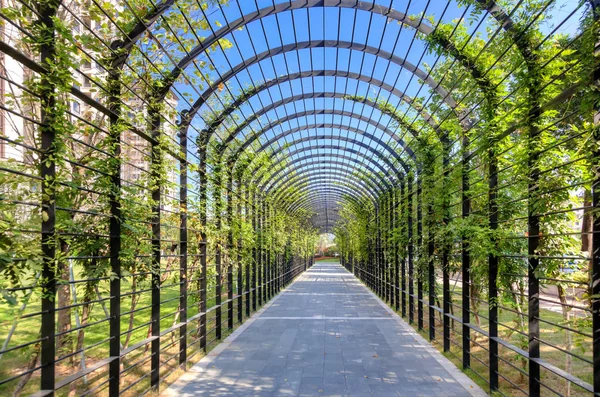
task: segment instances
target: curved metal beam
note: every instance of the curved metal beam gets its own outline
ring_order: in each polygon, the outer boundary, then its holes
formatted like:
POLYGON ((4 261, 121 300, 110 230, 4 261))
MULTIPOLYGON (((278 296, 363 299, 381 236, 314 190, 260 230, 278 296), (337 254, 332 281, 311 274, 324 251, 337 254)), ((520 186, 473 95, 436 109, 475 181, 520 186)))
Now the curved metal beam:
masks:
POLYGON ((316 211, 320 209, 317 207, 307 208, 308 205, 311 205, 316 203, 320 203, 320 200, 341 201, 346 197, 353 198, 354 202, 358 203, 356 196, 351 196, 346 194, 339 191, 328 191, 322 192, 323 191, 316 192, 316 191, 311 194, 304 197, 289 207, 290 210, 300 210, 298 209, 314 210, 316 211))
MULTIPOLYGON (((322 123, 318 124, 313 124, 292 128, 281 133, 262 144, 262 145, 257 151, 257 153, 261 152, 279 140, 287 136, 303 130, 314 129, 331 128, 338 129, 349 132, 353 132, 374 142, 385 148, 389 153, 390 156, 396 159, 399 163, 403 161, 399 154, 386 143, 372 134, 360 129, 340 124, 329 123, 322 123)), ((296 140, 291 143, 286 143, 286 146, 290 146, 294 144, 316 139, 327 139, 340 140, 348 142, 356 142, 356 140, 346 137, 334 135, 323 135, 304 137, 296 140)))
MULTIPOLYGON (((292 80, 285 79, 293 75, 287 75, 285 76, 280 76, 276 79, 270 80, 257 87, 257 89, 246 95, 240 96, 232 103, 212 122, 205 128, 208 130, 215 130, 229 115, 242 106, 242 104, 265 90, 283 82, 292 80)), ((367 98, 362 98, 348 97, 347 93, 329 92, 311 92, 292 96, 273 103, 273 108, 303 99, 330 98, 341 98, 364 104, 383 112, 379 107, 377 103, 367 98)), ((417 111, 421 116, 437 133, 440 137, 440 127, 433 118, 410 97, 404 95, 400 98, 400 102, 404 102, 417 111)), ((408 130, 414 137, 418 133, 413 127, 408 130)), ((181 115, 186 117, 188 122, 192 121, 185 110, 181 115)), ((229 142, 235 138, 229 137, 227 139, 229 142)), ((392 115, 386 113, 389 117, 396 118, 392 115)), ((395 94, 391 91, 390 94, 395 94)))
MULTIPOLYGON (((334 175, 346 178, 352 181, 355 185, 359 186, 363 189, 369 190, 378 194, 382 191, 382 186, 376 184, 370 180, 360 178, 356 174, 345 167, 328 167, 328 175, 334 175)), ((302 167, 297 173, 292 174, 278 185, 274 194, 275 198, 282 194, 287 189, 287 185, 295 182, 301 179, 305 179, 310 177, 323 175, 318 169, 314 168, 307 169, 306 167, 302 167)), ((337 162, 334 164, 345 164, 337 162)))
MULTIPOLYGON (((375 175, 377 174, 375 170, 354 157, 335 153, 316 153, 318 154, 308 155, 296 158, 287 163, 286 166, 290 166, 305 160, 325 157, 330 158, 341 158, 356 164, 364 166, 367 170, 375 175)), ((285 170, 285 168, 280 168, 270 175, 269 181, 265 182, 274 181, 271 185, 275 185, 282 178, 278 178, 275 180, 275 177, 285 170)), ((345 151, 357 155, 365 159, 367 158, 361 153, 356 151, 346 149, 345 151)), ((389 177, 389 176, 380 164, 374 162, 370 162, 377 166, 381 171, 389 177)), ((381 178, 381 180, 387 189, 391 186, 389 182, 384 179, 386 178, 381 178)), ((256 181, 259 185, 263 178, 264 174, 263 172, 256 181)), ((273 165, 275 166, 282 161, 288 159, 283 159, 273 165)), ((305 153, 306 149, 296 151, 305 153)), ((320 162, 311 162, 312 165, 320 162)), ((291 173, 294 170, 288 168, 291 173)), ((293 153, 290 155, 294 155, 298 153, 293 153)), ((326 163, 322 161, 319 163, 326 163)))
POLYGON ((432 27, 424 23, 419 19, 413 19, 396 10, 357 0, 305 0, 276 4, 261 9, 246 15, 244 15, 223 27, 206 38, 188 53, 162 81, 160 95, 166 95, 170 89, 172 85, 179 77, 186 67, 192 63, 194 59, 210 48, 227 35, 244 26, 256 20, 283 12, 299 9, 305 9, 315 7, 333 7, 348 8, 370 12, 379 14, 387 18, 407 25, 426 35, 430 34, 434 31, 432 27))
MULTIPOLYGON (((287 115, 271 122, 260 130, 254 133, 248 138, 247 137, 237 150, 234 156, 230 156, 230 158, 237 158, 241 152, 250 146, 255 140, 275 127, 283 123, 302 117, 322 115, 331 115, 347 117, 359 120, 369 124, 378 129, 384 132, 400 144, 406 151, 409 156, 414 159, 415 155, 411 148, 397 135, 386 126, 370 118, 355 112, 336 109, 313 109, 287 115)), ((256 119, 253 117, 259 117, 261 113, 257 113, 247 119, 234 130, 230 135, 232 138, 223 142, 222 154, 228 144, 245 128, 256 119)), ((408 172, 409 167, 402 161, 402 165, 406 172, 408 172)), ((205 138, 206 143, 210 138, 210 131, 205 138)))
POLYGON ((430 73, 424 71, 401 57, 375 47, 364 44, 354 43, 347 41, 325 40, 316 40, 293 43, 278 47, 269 49, 248 59, 244 60, 212 83, 200 96, 189 109, 189 114, 193 117, 202 106, 220 87, 237 74, 255 64, 269 58, 292 51, 305 49, 322 48, 337 48, 346 49, 368 53, 389 61, 401 67, 415 75, 433 90, 438 93, 444 102, 452 109, 456 108, 457 103, 448 91, 432 78, 430 73))
MULTIPOLYGON (((340 195, 340 198, 344 199, 346 197, 353 200, 359 205, 365 198, 364 196, 355 195, 357 193, 342 186, 338 185, 329 186, 331 185, 326 185, 319 191, 313 191, 307 195, 330 194, 336 193, 340 195)), ((288 206, 288 211, 296 210, 299 203, 295 202, 288 206)), ((373 199, 366 198, 373 203, 374 203, 373 199)))
POLYGON ((360 186, 357 182, 346 175, 341 174, 337 176, 341 179, 332 182, 329 178, 324 180, 322 176, 316 175, 309 176, 303 179, 297 179, 286 184, 285 189, 280 190, 274 197, 274 200, 288 203, 291 203, 309 192, 312 192, 315 185, 320 185, 341 186, 356 192, 356 197, 368 197, 373 200, 377 199, 381 193, 368 190, 360 186), (293 189, 293 193, 288 196, 282 195, 289 189, 293 189))
MULTIPOLYGON (((344 137, 335 137, 334 140, 339 141, 348 142, 365 149, 386 164, 391 169, 395 171, 397 176, 400 172, 390 160, 388 157, 384 156, 374 148, 362 142, 352 139, 344 137)), ((270 153, 272 158, 277 158, 284 150, 291 149, 299 143, 313 141, 320 139, 320 137, 312 137, 310 136, 291 141, 289 147, 280 147, 276 150, 270 153)), ((305 147, 289 151, 289 156, 303 149, 314 150, 329 148, 338 148, 345 151, 353 151, 354 149, 338 146, 340 145, 326 145, 317 145, 305 147)), ((261 147, 262 148, 255 153, 259 153, 265 148, 261 147)), ((399 157, 393 156, 399 161, 402 161, 399 157)))
MULTIPOLYGON (((308 170, 300 175, 288 179, 282 183, 274 194, 274 199, 277 199, 287 192, 290 187, 298 188, 301 183, 303 188, 310 188, 310 184, 316 181, 325 182, 330 181, 335 183, 339 183, 343 182, 346 186, 363 191, 368 192, 371 197, 378 197, 381 191, 372 189, 371 185, 365 185, 366 182, 350 172, 344 172, 340 170, 332 170, 325 176, 316 172, 311 172, 314 170, 308 170), (331 181, 331 176, 334 176, 339 179, 331 181)), ((284 198, 288 201, 295 199, 300 192, 297 194, 292 193, 292 195, 284 198)))

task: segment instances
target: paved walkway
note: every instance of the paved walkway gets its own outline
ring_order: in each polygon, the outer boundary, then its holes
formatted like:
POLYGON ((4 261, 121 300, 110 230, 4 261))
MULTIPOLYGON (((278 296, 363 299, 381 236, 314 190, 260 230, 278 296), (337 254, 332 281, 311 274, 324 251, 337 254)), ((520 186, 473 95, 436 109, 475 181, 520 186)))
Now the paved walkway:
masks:
POLYGON ((475 396, 486 396, 483 391, 417 334, 350 273, 337 263, 320 262, 316 264, 204 358, 165 392, 165 396, 237 396, 475 396))

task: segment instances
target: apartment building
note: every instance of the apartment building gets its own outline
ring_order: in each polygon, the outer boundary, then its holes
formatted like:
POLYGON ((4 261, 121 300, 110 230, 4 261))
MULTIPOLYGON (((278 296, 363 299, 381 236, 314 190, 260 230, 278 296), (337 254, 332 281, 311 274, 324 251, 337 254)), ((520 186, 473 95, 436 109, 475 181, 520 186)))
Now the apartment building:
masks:
MULTIPOLYGON (((39 118, 39 107, 28 102, 23 95, 26 81, 35 75, 15 59, 0 52, 0 162, 26 165, 35 163, 36 149, 38 145, 36 138, 36 122, 39 118)), ((150 146, 144 139, 132 131, 126 131, 121 135, 122 145, 123 163, 121 175, 125 184, 141 180, 143 175, 148 173, 150 166, 150 146)), ((83 59, 78 69, 73 71, 75 87, 93 99, 102 100, 102 89, 106 76, 106 72, 99 63, 94 60, 83 59)), ((106 125, 105 117, 92 107, 71 96, 69 109, 73 123, 77 125, 78 130, 93 129, 93 125, 106 125)), ((72 19, 73 32, 75 35, 100 28, 100 24, 90 18, 85 1, 80 7, 74 3, 69 5, 69 14, 64 17, 72 19)), ((127 101, 123 108, 128 121, 140 129, 146 129, 146 107, 142 100, 127 101)), ((20 48, 21 34, 17 27, 7 23, 0 25, 0 40, 13 47, 20 48)), ((164 120, 163 131, 177 142, 176 117, 174 113, 170 120, 164 120)), ((179 172, 176 166, 170 168, 167 177, 173 186, 177 183, 179 172)), ((101 132, 93 136, 85 135, 90 146, 94 146, 105 137, 101 132)), ((178 98, 173 92, 167 96, 167 106, 176 109, 178 104, 178 98)), ((16 0, 0 0, 0 8, 20 5, 16 0)), ((166 190, 165 196, 177 197, 179 190, 175 188, 166 190)), ((88 53, 92 59, 95 54, 90 50, 83 47, 83 52, 88 53)), ((75 151, 87 149, 82 145, 73 145, 75 151)))

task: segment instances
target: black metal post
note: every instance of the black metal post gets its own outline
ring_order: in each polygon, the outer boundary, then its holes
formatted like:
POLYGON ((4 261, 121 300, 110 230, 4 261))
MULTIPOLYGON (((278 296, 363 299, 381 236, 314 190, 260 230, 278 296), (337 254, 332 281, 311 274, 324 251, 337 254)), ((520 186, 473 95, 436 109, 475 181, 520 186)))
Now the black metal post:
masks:
POLYGON ((256 188, 253 188, 252 198, 252 202, 250 206, 252 213, 252 226, 254 233, 255 238, 254 243, 252 249, 252 258, 253 256, 252 265, 252 307, 253 311, 257 311, 257 297, 258 289, 257 268, 259 263, 258 250, 260 242, 260 234, 258 222, 257 205, 256 188))
POLYGON ((200 313, 200 328, 199 332, 200 346, 206 353, 207 349, 207 279, 207 220, 207 213, 208 209, 207 202, 208 189, 207 162, 207 156, 206 137, 209 131, 203 130, 198 140, 198 154, 199 162, 198 166, 199 184, 199 215, 201 227, 200 236, 201 236, 200 249, 200 261, 201 275, 199 280, 199 284, 200 305, 199 309, 200 313))
MULTIPOLYGON (((109 107, 111 111, 110 122, 110 132, 109 137, 112 149, 111 168, 111 188, 109 195, 111 217, 109 227, 110 236, 109 249, 111 271, 113 275, 110 282, 110 296, 109 353, 112 360, 109 365, 109 395, 118 395, 120 387, 120 356, 121 352, 120 337, 121 331, 120 326, 121 310, 121 268, 120 255, 122 242, 121 237, 121 132, 120 124, 121 108, 121 90, 120 67, 121 63, 118 59, 114 59, 111 65, 108 76, 109 102, 109 107)), ((110 45, 113 50, 119 47, 120 42, 115 42, 110 45)))
POLYGON ((403 196, 403 201, 406 200, 406 213, 407 218, 406 225, 408 241, 407 247, 408 275, 409 289, 408 293, 409 299, 409 323, 414 323, 414 275, 413 252, 413 227, 412 204, 413 193, 412 188, 412 173, 409 173, 406 179, 406 192, 403 196))
POLYGON ((161 119, 160 106, 153 97, 150 101, 149 117, 153 140, 151 146, 151 175, 153 183, 151 191, 152 207, 151 209, 152 215, 151 223, 152 227, 152 239, 151 244, 152 248, 151 277, 151 334, 152 338, 151 345, 151 361, 150 384, 153 389, 158 390, 160 381, 160 318, 161 296, 160 290, 161 278, 161 198, 162 182, 164 177, 161 173, 161 169, 163 162, 163 155, 160 140, 161 128, 160 130, 161 119))
MULTIPOLYGON (((222 259, 222 242, 219 236, 217 239, 215 246, 215 269, 216 273, 215 302, 216 307, 215 312, 215 337, 220 340, 222 337, 222 259)), ((214 167, 214 186, 213 197, 215 209, 215 216, 216 230, 220 231, 222 227, 222 201, 221 192, 222 178, 221 174, 222 168, 220 163, 217 163, 214 167)))
POLYGON ((263 300, 263 280, 264 258, 263 252, 264 246, 264 217, 263 202, 261 198, 260 202, 255 203, 257 209, 258 225, 258 248, 257 252, 258 256, 257 273, 258 275, 257 286, 258 306, 262 306, 263 300))
MULTIPOLYGON (((187 186, 188 182, 187 151, 187 128, 181 128, 179 132, 180 147, 182 156, 180 160, 180 178, 179 182, 180 192, 179 196, 180 206, 179 213, 180 217, 179 244, 180 266, 179 282, 180 284, 180 300, 179 305, 181 326, 179 330, 179 364, 182 369, 186 370, 187 352, 187 317, 188 293, 187 289, 188 285, 188 241, 187 218, 187 196, 188 190, 187 186)), ((182 113, 181 118, 185 117, 185 113, 182 113)))
MULTIPOLYGON (((439 236, 441 243, 441 261, 443 284, 443 348, 446 352, 450 350, 450 337, 451 332, 450 313, 451 298, 450 287, 449 262, 449 246, 446 241, 444 236, 439 236)), ((443 161, 442 168, 443 174, 442 187, 447 186, 447 182, 449 175, 449 144, 446 136, 443 140, 443 161)), ((443 223, 445 227, 449 222, 448 196, 444 194, 442 199, 443 201, 442 207, 443 217, 443 223)))
MULTIPOLYGON (((401 309, 402 317, 406 319, 407 313, 407 288, 406 281, 407 283, 406 276, 406 261, 404 257, 400 259, 401 269, 401 309)), ((400 187, 401 187, 400 195, 403 200, 406 195, 406 190, 405 185, 403 182, 400 187)))
MULTIPOLYGON (((595 212, 600 206, 600 110, 598 100, 595 104, 594 125, 594 134, 593 138, 596 143, 593 155, 593 180, 591 190, 593 213, 592 229, 591 266, 591 283, 590 290, 592 298, 593 359, 593 364, 594 378, 593 376, 594 392, 596 395, 600 394, 600 215, 595 212)), ((594 84, 596 87, 596 94, 600 83, 600 30, 600 0, 591 0, 595 25, 596 44, 594 50, 594 84)))
MULTIPOLYGON (((416 199, 417 203, 417 231, 419 251, 419 260, 422 264, 423 248, 423 240, 422 217, 422 180, 419 173, 417 177, 416 199)), ((418 330, 424 330, 424 308, 423 304, 424 300, 423 281, 423 272, 422 265, 420 265, 418 271, 417 292, 418 301, 417 312, 418 330)))
POLYGON ((227 221, 228 225, 227 252, 226 256, 227 260, 226 267, 227 265, 227 313, 228 329, 233 329, 234 310, 233 289, 233 261, 232 252, 234 244, 233 237, 233 180, 233 175, 232 164, 230 164, 227 171, 228 175, 227 186, 227 221))
MULTIPOLYGON (((434 212, 433 199, 431 196, 427 203, 428 211, 427 230, 428 228, 427 239, 427 261, 428 267, 427 271, 428 277, 428 294, 429 316, 429 337, 430 341, 435 339, 435 308, 434 310, 436 294, 435 287, 436 283, 434 263, 434 257, 435 249, 434 240, 435 238, 433 228, 434 230, 434 212)), ((427 182, 430 189, 432 188, 433 182, 429 174, 427 182)))
MULTIPOLYGON (((56 152, 56 130, 53 121, 57 101, 55 89, 55 83, 51 82, 47 73, 42 73, 40 77, 42 90, 40 94, 41 104, 41 123, 40 128, 41 154, 40 158, 41 194, 41 204, 43 213, 41 227, 41 247, 43 255, 42 273, 43 287, 44 291, 41 302, 41 353, 40 357, 41 371, 41 390, 49 391, 49 395, 53 397, 55 388, 56 348, 56 306, 55 301, 56 291, 56 276, 55 272, 56 248, 55 244, 56 232, 56 194, 55 190, 56 168, 55 160, 56 152)), ((40 2, 38 10, 40 17, 39 23, 47 28, 41 30, 42 39, 40 49, 41 64, 51 71, 56 52, 55 46, 54 17, 58 11, 59 2, 55 0, 46 2, 40 2)))
MULTIPOLYGON (((238 311, 238 322, 243 323, 244 299, 244 271, 242 251, 242 234, 243 230, 242 229, 244 220, 242 218, 242 200, 243 186, 240 178, 237 179, 236 188, 237 195, 236 199, 237 225, 238 236, 237 241, 237 263, 238 267, 237 278, 237 291, 238 299, 237 297, 238 311)), ((246 294, 246 301, 248 302, 249 295, 246 294)), ((246 272, 247 274, 247 267, 246 272)))
MULTIPOLYGON (((461 244, 461 267, 462 289, 462 365, 465 369, 470 367, 470 328, 468 324, 470 324, 470 293, 471 289, 470 270, 470 249, 468 237, 463 234, 461 244)), ((464 135, 462 145, 462 190, 461 194, 462 208, 462 219, 468 219, 471 209, 469 177, 470 168, 468 157, 468 138, 464 135)))
MULTIPOLYGON (((250 260, 246 263, 245 278, 246 305, 246 316, 249 317, 251 313, 252 292, 253 290, 251 280, 252 271, 254 259, 253 247, 251 251, 251 256, 250 260)), ((247 185, 243 184, 244 192, 244 196, 245 198, 243 206, 244 206, 244 222, 247 222, 250 216, 249 214, 251 209, 250 202, 250 190, 247 185)), ((254 223, 252 217, 252 224, 254 223)), ((242 243, 240 242, 240 248, 242 243)))
MULTIPOLYGON (((489 320, 489 363, 490 391, 492 392, 498 389, 499 385, 498 369, 498 345, 497 341, 498 333, 498 310, 497 306, 498 290, 497 286, 498 264, 498 258, 493 252, 488 256, 489 276, 488 292, 489 320)), ((489 223, 492 234, 497 230, 498 224, 497 189, 498 184, 497 165, 497 161, 493 141, 488 150, 489 171, 488 192, 488 201, 489 223)))

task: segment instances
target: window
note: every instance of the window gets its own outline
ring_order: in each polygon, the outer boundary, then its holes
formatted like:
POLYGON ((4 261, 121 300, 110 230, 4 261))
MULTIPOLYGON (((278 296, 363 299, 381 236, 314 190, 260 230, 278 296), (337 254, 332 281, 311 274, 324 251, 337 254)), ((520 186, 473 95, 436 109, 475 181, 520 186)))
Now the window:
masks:
POLYGON ((77 101, 73 101, 72 104, 72 113, 75 115, 79 115, 80 113, 80 103, 77 101))

